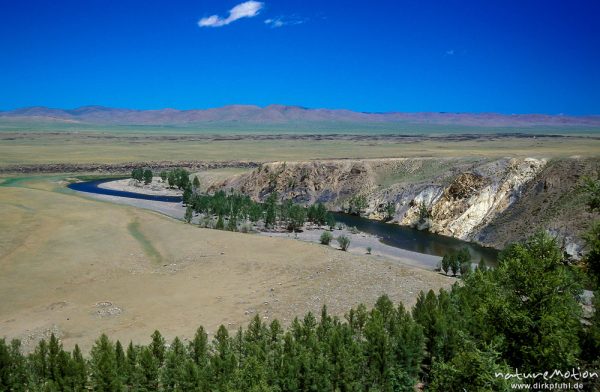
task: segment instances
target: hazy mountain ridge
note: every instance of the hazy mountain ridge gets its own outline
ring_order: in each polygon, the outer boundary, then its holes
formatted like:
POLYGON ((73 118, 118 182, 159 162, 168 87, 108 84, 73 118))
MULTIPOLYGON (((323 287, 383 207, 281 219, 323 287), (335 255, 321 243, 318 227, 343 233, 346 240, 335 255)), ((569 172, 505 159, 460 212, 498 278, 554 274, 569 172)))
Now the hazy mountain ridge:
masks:
POLYGON ((260 124, 279 124, 315 122, 360 123, 394 123, 502 127, 568 126, 579 127, 600 127, 600 115, 579 116, 534 114, 460 113, 432 112, 409 113, 395 112, 378 113, 358 112, 342 109, 311 109, 297 106, 271 105, 264 107, 249 105, 230 105, 218 108, 183 110, 174 109, 144 110, 113 108, 98 106, 85 106, 73 109, 59 109, 40 106, 22 108, 9 111, 0 111, 0 118, 31 120, 46 120, 95 124, 144 125, 176 125, 200 123, 237 123, 260 124))

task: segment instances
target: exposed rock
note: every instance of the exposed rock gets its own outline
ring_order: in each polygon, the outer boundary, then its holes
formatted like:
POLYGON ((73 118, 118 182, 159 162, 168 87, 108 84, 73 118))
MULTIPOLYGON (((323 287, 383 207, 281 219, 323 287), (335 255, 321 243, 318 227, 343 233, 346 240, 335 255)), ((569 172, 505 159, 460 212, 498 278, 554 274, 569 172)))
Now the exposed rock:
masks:
POLYGON ((218 184, 211 189, 232 188, 248 194, 256 200, 263 200, 275 190, 281 199, 288 199, 305 204, 324 202, 330 209, 341 210, 346 206, 350 197, 360 194, 366 196, 368 205, 363 214, 372 219, 385 219, 385 209, 389 202, 396 208, 392 223, 411 226, 454 237, 500 248, 511 242, 522 240, 539 229, 550 230, 560 238, 566 251, 576 257, 581 254, 581 235, 589 227, 590 219, 584 207, 584 198, 577 189, 583 175, 597 176, 600 159, 560 159, 548 163, 545 159, 523 158, 507 158, 494 160, 436 159, 431 158, 415 159, 331 160, 304 162, 276 162, 262 165, 250 173, 230 179, 218 184))

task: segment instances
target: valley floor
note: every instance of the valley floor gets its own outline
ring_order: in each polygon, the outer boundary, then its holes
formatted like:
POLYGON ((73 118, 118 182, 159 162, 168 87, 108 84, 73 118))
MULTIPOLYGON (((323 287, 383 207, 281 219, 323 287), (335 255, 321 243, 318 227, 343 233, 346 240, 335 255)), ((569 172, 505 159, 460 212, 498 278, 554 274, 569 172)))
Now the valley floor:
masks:
POLYGON ((344 312, 359 303, 372 304, 380 294, 387 293, 393 301, 412 306, 419 291, 447 287, 455 281, 437 273, 408 266, 373 256, 343 252, 335 249, 299 241, 198 228, 159 214, 125 205, 118 205, 80 195, 65 189, 59 177, 36 177, 28 179, 12 180, 0 184, 0 297, 0 335, 9 338, 22 338, 26 349, 31 349, 37 340, 55 332, 68 349, 78 342, 85 351, 102 332, 122 341, 147 342, 156 328, 169 340, 176 335, 189 339, 200 324, 213 333, 221 323, 233 329, 246 324, 257 312, 266 320, 277 318, 285 324, 309 311, 318 312, 325 303, 331 313, 343 317, 344 312))

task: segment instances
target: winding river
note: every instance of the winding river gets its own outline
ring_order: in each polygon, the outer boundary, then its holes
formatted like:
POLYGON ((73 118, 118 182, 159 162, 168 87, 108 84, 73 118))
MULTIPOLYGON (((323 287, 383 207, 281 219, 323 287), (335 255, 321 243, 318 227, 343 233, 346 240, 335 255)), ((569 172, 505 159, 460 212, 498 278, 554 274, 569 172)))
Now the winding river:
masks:
MULTIPOLYGON (((488 248, 472 243, 445 236, 417 230, 409 227, 385 223, 348 214, 334 213, 335 220, 350 227, 355 227, 361 231, 379 237, 384 244, 398 248, 420 253, 438 256, 443 256, 448 253, 464 248, 468 249, 475 263, 482 259, 489 265, 495 265, 498 253, 496 249, 488 248)), ((102 188, 98 186, 102 183, 115 180, 115 178, 101 179, 70 184, 68 188, 81 192, 163 202, 181 202, 182 198, 178 196, 166 196, 152 195, 102 188)))
POLYGON ((108 179, 102 179, 73 183, 69 184, 68 187, 73 190, 81 192, 121 197, 164 202, 182 202, 182 197, 178 196, 169 196, 153 195, 131 192, 102 188, 99 185, 106 182, 117 180, 117 178, 112 178, 108 179))

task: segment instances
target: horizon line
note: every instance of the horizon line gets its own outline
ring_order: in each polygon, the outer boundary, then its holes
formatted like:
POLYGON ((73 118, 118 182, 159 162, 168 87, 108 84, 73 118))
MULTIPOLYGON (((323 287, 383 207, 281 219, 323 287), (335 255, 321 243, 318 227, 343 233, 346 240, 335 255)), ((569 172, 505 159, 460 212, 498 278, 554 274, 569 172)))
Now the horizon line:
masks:
POLYGON ((83 105, 69 108, 41 105, 33 105, 17 107, 12 109, 0 109, 0 113, 8 113, 22 110, 39 108, 44 109, 68 111, 74 111, 87 108, 122 110, 137 111, 137 112, 170 110, 182 112, 189 111, 203 111, 227 108, 230 107, 252 107, 260 109, 264 109, 272 107, 296 108, 309 111, 325 110, 334 111, 346 111, 355 113, 381 115, 390 114, 452 114, 459 115, 463 114, 478 115, 492 115, 513 116, 532 115, 562 117, 599 117, 600 113, 574 114, 567 113, 529 112, 512 112, 490 111, 442 111, 436 110, 414 111, 402 111, 398 110, 386 111, 367 111, 344 108, 316 107, 310 107, 301 105, 291 104, 290 105, 273 103, 264 105, 238 103, 236 104, 227 104, 219 106, 215 106, 183 109, 174 107, 163 107, 142 109, 129 107, 115 106, 110 106, 94 104, 83 105))

